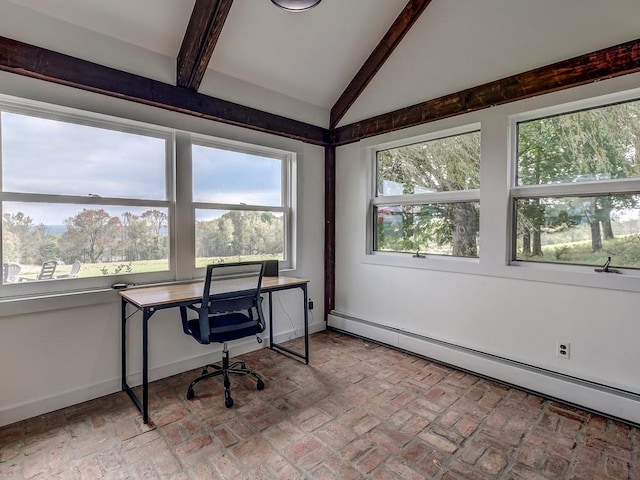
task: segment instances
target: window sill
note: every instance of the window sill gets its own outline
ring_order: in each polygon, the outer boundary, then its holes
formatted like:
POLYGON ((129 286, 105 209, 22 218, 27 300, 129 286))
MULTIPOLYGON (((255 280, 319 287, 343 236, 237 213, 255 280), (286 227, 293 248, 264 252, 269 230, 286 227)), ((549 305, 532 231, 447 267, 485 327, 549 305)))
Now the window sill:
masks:
POLYGON ((634 292, 640 292, 640 271, 632 270, 623 270, 619 273, 598 273, 594 271, 595 267, 551 264, 539 264, 531 262, 514 262, 503 267, 504 274, 496 275, 515 279, 576 286, 634 292))
POLYGON ((444 271, 458 273, 478 274, 480 266, 477 258, 452 257, 444 256, 436 256, 414 257, 410 254, 406 254, 387 252, 373 252, 362 256, 362 263, 377 265, 444 271))
POLYGON ((408 268, 464 274, 468 274, 565 285, 633 292, 640 292, 640 271, 630 270, 623 270, 619 273, 596 273, 593 267, 537 263, 519 262, 502 265, 488 265, 475 258, 447 257, 434 257, 416 258, 406 254, 400 254, 375 252, 362 255, 361 263, 365 264, 404 268, 408 268))
POLYGON ((40 312, 73 308, 109 303, 117 301, 119 297, 116 291, 109 288, 90 290, 23 297, 5 298, 0 301, 0 317, 14 316, 40 312))

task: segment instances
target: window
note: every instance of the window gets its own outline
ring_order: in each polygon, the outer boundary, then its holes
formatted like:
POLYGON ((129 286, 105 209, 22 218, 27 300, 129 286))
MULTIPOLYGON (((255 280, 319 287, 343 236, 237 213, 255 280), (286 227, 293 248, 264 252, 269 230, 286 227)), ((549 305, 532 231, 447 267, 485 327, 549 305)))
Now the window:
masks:
POLYGON ((295 222, 292 206, 295 190, 295 153, 264 147, 247 145, 106 116, 3 97, 0 102, 0 251, 3 267, 0 298, 18 297, 104 288, 116 282, 143 283, 189 278, 200 274, 199 269, 210 263, 250 260, 278 259, 282 268, 294 268, 293 229, 295 222))
POLYGON ((292 255, 290 246, 291 204, 291 190, 290 186, 291 164, 290 154, 266 149, 243 150, 226 145, 201 142, 192 146, 193 199, 195 210, 196 234, 196 254, 195 263, 198 268, 210 263, 256 260, 277 259, 283 267, 292 267, 292 255))
POLYGON ((547 117, 520 121, 517 125, 517 160, 515 184, 512 190, 514 216, 512 260, 525 262, 542 262, 597 266, 602 266, 611 258, 610 267, 640 268, 640 101, 632 101, 547 117))
POLYGON ((479 221, 479 203, 480 131, 467 131, 431 139, 418 143, 377 150, 375 156, 375 196, 372 200, 373 222, 373 251, 390 252, 468 257, 478 257, 479 221))
POLYGON ((155 272, 169 272, 169 229, 172 205, 168 174, 172 146, 171 135, 163 131, 99 121, 92 119, 43 111, 5 107, 0 113, 1 153, 1 246, 4 269, 3 284, 25 285, 32 282, 41 283, 41 291, 55 291, 52 280, 68 280, 85 285, 107 285, 113 282, 112 276, 122 274, 151 274, 155 272), (55 270, 44 277, 39 276, 44 263, 55 262, 55 270), (8 276, 8 264, 15 267, 8 276))

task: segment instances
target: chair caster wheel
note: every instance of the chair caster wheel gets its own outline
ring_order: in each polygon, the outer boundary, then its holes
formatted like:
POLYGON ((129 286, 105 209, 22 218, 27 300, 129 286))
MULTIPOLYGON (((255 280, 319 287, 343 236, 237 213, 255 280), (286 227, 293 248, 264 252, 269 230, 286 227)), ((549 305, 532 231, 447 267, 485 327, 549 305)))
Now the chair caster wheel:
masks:
POLYGON ((265 386, 264 382, 260 379, 258 379, 257 382, 257 390, 262 390, 266 387, 265 386))
POLYGON ((193 400, 195 398, 195 394, 193 389, 189 388, 191 389, 188 389, 186 397, 189 400, 193 400))
POLYGON ((230 397, 225 397, 225 404, 226 408, 230 408, 233 407, 234 401, 233 403, 233 399, 229 396, 230 397))

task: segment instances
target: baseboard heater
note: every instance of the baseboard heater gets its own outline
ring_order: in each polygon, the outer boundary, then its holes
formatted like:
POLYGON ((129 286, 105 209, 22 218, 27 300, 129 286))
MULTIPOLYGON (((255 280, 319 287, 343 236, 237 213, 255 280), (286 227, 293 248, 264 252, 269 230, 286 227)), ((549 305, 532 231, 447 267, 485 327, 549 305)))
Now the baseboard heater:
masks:
POLYGON ((506 385, 511 386, 621 421, 640 427, 640 394, 586 380, 523 363, 414 333, 364 320, 334 311, 328 315, 328 327, 378 343, 471 373, 506 385))

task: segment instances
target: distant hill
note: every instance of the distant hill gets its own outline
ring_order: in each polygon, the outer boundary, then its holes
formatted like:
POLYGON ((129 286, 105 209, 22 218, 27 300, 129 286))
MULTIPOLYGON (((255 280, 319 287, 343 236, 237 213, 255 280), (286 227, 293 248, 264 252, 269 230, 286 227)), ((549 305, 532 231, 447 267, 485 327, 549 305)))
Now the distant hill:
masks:
POLYGON ((53 235, 61 235, 66 232, 67 228, 65 225, 46 225, 46 232, 53 235))

